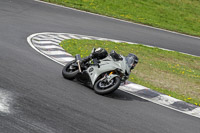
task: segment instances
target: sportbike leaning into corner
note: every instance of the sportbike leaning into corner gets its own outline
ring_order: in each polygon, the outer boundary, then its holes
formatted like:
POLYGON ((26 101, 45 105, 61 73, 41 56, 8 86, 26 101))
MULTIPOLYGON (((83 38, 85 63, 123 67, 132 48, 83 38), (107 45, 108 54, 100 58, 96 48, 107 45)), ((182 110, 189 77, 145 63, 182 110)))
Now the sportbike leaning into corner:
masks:
POLYGON ((102 48, 98 48, 98 49, 93 48, 92 52, 91 53, 88 57, 81 59, 80 55, 78 53, 75 57, 75 60, 72 61, 65 65, 62 71, 62 74, 64 78, 71 80, 76 79, 87 86, 94 89, 94 91, 98 94, 103 95, 111 93, 115 91, 119 87, 121 83, 125 82, 128 79, 132 69, 134 69, 134 68, 138 62, 138 57, 135 55, 130 53, 125 57, 116 53, 113 49, 108 56, 108 54, 106 50, 102 48))

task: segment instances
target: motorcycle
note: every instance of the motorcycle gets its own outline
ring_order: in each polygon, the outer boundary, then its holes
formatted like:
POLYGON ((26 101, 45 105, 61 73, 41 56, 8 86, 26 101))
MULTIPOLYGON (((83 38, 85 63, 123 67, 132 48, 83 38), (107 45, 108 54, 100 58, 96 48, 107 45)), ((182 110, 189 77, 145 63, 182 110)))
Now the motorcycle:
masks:
POLYGON ((91 53, 88 57, 81 59, 80 55, 78 53, 75 57, 75 60, 72 61, 68 63, 63 67, 62 74, 64 78, 71 80, 76 79, 80 82, 93 89, 94 89, 95 93, 102 95, 105 95, 113 92, 118 89, 121 83, 125 82, 128 78, 130 74, 132 69, 135 67, 138 62, 138 58, 137 56, 133 54, 129 54, 129 55, 125 57, 116 53, 113 49, 108 56, 108 54, 106 50, 102 48, 98 48, 98 49, 93 48, 92 52, 91 53))

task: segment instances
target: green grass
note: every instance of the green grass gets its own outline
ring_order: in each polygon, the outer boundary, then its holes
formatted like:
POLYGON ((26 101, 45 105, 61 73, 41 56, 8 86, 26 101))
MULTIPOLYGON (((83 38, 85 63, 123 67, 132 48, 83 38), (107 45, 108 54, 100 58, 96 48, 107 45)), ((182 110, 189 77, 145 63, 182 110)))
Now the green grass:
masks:
POLYGON ((139 58, 139 62, 135 69, 131 73, 129 80, 135 83, 140 84, 147 87, 157 91, 171 96, 185 101, 196 105, 200 106, 200 57, 196 57, 176 52, 162 50, 158 48, 153 48, 142 45, 137 45, 122 43, 116 43, 108 41, 86 40, 81 40, 71 39, 62 41, 60 45, 69 53, 71 53, 73 56, 78 53, 81 54, 81 58, 89 55, 93 47, 100 47, 104 48, 109 52, 114 49, 116 52, 125 56, 129 53, 135 53, 139 58))
POLYGON ((198 0, 42 0, 44 1, 58 4, 79 9, 87 11, 105 15, 126 20, 149 25, 156 27, 162 28, 183 33, 198 36, 200 36, 200 1, 198 0))

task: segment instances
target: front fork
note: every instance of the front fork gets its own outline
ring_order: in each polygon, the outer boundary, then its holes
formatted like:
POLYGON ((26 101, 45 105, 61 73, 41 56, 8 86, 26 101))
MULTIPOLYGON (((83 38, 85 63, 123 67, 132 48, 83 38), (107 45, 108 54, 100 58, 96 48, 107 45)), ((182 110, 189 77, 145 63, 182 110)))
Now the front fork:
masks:
POLYGON ((91 60, 92 58, 93 57, 89 56, 85 58, 81 59, 80 55, 78 54, 76 54, 75 58, 77 62, 79 70, 79 72, 82 72, 81 67, 82 62, 83 64, 91 60))
POLYGON ((103 78, 99 79, 102 81, 105 80, 106 82, 110 82, 113 78, 119 76, 117 74, 113 74, 113 72, 111 72, 108 74, 106 73, 103 78))
POLYGON ((80 60, 77 60, 78 68, 79 68, 79 72, 82 72, 80 64, 80 60))
POLYGON ((79 72, 83 71, 81 69, 80 62, 81 58, 79 54, 76 54, 75 58, 77 62, 79 70, 79 72))

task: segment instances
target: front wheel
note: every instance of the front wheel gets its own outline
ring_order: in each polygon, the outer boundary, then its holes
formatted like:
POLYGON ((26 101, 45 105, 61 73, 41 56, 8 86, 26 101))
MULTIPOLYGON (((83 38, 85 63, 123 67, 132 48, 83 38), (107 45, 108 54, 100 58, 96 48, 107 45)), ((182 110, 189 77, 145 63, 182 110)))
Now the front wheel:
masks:
POLYGON ((74 60, 70 62, 65 65, 62 70, 62 74, 64 78, 71 80, 73 80, 77 74, 79 70, 77 69, 79 68, 72 65, 75 63, 75 60, 74 60))
POLYGON ((114 78, 109 81, 111 82, 106 82, 103 80, 99 80, 95 83, 94 88, 95 93, 102 95, 104 95, 114 92, 117 88, 118 90, 119 85, 120 87, 121 79, 118 77, 114 77, 114 78))

